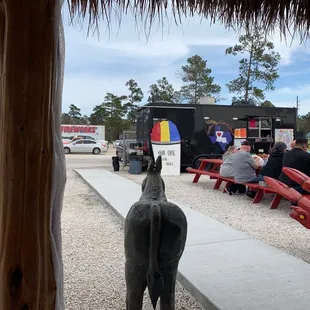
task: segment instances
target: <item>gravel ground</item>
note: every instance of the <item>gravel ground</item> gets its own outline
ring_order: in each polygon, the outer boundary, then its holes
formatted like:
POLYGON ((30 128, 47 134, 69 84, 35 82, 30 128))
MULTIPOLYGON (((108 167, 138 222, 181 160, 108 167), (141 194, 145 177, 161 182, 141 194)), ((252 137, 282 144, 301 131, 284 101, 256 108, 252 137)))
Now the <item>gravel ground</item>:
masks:
MULTIPOLYGON (((264 197, 263 201, 259 204, 252 204, 250 199, 244 195, 229 196, 221 191, 217 191, 213 190, 214 180, 209 180, 207 176, 202 176, 197 184, 192 184, 193 175, 184 173, 177 177, 163 177, 166 184, 166 193, 168 198, 187 206, 236 229, 247 233, 257 239, 265 242, 301 259, 309 263, 310 261, 310 232, 297 222, 289 217, 290 209, 290 203, 284 200, 276 210, 270 210, 269 205, 271 200, 271 196, 264 197)), ((122 176, 132 180, 140 185, 146 175, 130 175, 126 169, 125 171, 116 172, 122 176)), ((112 171, 111 154, 107 154, 104 158, 103 168, 112 171)))
MULTIPOLYGON (((123 244, 123 228, 122 224, 112 211, 103 204, 96 194, 92 192, 86 184, 72 171, 68 171, 62 218, 63 250, 65 281, 65 310, 118 310, 125 309, 125 290, 123 244)), ((202 308, 184 288, 177 284, 176 293, 176 310, 202 310, 202 308)), ((146 294, 144 309, 151 309, 149 300, 146 294)))

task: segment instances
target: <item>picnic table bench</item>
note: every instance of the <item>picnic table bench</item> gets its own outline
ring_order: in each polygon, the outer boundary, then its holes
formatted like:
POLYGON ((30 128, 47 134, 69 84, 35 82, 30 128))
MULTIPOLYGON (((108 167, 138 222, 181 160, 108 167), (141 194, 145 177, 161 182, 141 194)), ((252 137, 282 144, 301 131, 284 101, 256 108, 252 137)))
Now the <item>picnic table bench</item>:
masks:
MULTIPOLYGON (((310 195, 303 195, 279 181, 265 176, 264 179, 268 186, 261 186, 257 183, 242 183, 250 189, 257 192, 252 202, 254 204, 260 203, 265 194, 274 194, 274 197, 270 205, 270 209, 277 209, 283 198, 299 205, 292 207, 293 212, 289 215, 307 228, 310 229, 310 195)), ((220 167, 224 160, 219 159, 207 159, 203 158, 199 159, 200 163, 199 168, 195 169, 190 167, 187 168, 187 172, 195 174, 193 181, 193 183, 197 183, 199 180, 201 175, 208 175, 211 179, 215 179, 214 189, 219 189, 223 182, 226 183, 223 192, 233 184, 237 184, 233 178, 221 177, 219 173, 220 167), (211 170, 205 170, 206 164, 213 164, 211 170)), ((306 175, 295 169, 283 167, 283 172, 296 182, 301 185, 304 190, 310 191, 310 178, 306 175)))
MULTIPOLYGON (((277 207, 281 200, 281 198, 279 201, 279 198, 276 193, 275 190, 269 187, 262 186, 257 183, 243 183, 241 184, 247 186, 250 191, 256 191, 256 193, 254 197, 252 202, 253 204, 257 204, 261 202, 265 194, 276 194, 275 196, 271 203, 270 208, 273 209, 277 207)), ((226 178, 219 176, 219 177, 214 187, 214 189, 219 189, 223 181, 226 182, 225 188, 224 188, 223 192, 233 184, 237 184, 233 178, 226 178)))
MULTIPOLYGON (((299 206, 293 206, 292 209, 293 210, 290 217, 302 224, 305 228, 310 229, 310 195, 299 195, 295 193, 295 197, 292 198, 299 199, 295 202, 299 206)), ((310 177, 296 169, 285 167, 281 170, 292 180, 299 184, 305 191, 310 192, 310 177)), ((286 191, 288 196, 291 194, 289 190, 286 191)))
POLYGON ((302 197, 298 202, 298 206, 293 206, 292 209, 293 210, 290 215, 290 217, 297 221, 306 228, 309 229, 310 229, 310 201, 308 198, 304 197, 302 197))
POLYGON ((186 168, 186 170, 190 173, 194 173, 195 175, 194 180, 193 178, 193 183, 197 183, 199 180, 201 175, 209 175, 211 179, 217 178, 219 175, 219 173, 220 167, 223 162, 223 160, 221 159, 209 159, 201 158, 197 160, 201 161, 200 162, 198 169, 197 169, 190 167, 186 168), (209 170, 205 170, 207 164, 212 164, 212 168, 209 170))

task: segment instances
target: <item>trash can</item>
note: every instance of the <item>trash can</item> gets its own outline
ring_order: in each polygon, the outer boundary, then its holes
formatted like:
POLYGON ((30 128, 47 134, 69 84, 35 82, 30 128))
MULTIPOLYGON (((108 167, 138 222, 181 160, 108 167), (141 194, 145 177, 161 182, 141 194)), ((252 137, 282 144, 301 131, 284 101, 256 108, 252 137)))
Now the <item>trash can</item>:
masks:
POLYGON ((119 171, 120 166, 119 163, 119 157, 117 156, 113 156, 112 159, 112 163, 114 171, 119 171))
POLYGON ((130 155, 129 158, 129 173, 132 174, 141 174, 142 172, 142 162, 143 156, 139 155, 130 155))

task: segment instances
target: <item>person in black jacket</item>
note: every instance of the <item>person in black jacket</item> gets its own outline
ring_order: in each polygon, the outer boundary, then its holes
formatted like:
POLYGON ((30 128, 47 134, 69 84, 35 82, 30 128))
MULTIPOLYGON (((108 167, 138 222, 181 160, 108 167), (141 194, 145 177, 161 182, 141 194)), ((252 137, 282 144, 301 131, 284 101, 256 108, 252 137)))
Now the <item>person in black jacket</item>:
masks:
POLYGON ((278 180, 282 172, 283 157, 287 149, 287 145, 283 142, 277 142, 271 150, 270 155, 266 164, 261 170, 260 173, 261 176, 267 176, 272 178, 278 180))
MULTIPOLYGON (((296 139, 295 145, 293 149, 289 151, 284 155, 283 162, 283 167, 287 167, 291 168, 296 169, 310 177, 310 154, 307 152, 308 148, 308 140, 304 138, 296 139)), ((308 191, 303 190, 301 186, 292 180, 285 174, 282 172, 279 178, 280 181, 292 188, 293 188, 302 194, 310 194, 308 191)))

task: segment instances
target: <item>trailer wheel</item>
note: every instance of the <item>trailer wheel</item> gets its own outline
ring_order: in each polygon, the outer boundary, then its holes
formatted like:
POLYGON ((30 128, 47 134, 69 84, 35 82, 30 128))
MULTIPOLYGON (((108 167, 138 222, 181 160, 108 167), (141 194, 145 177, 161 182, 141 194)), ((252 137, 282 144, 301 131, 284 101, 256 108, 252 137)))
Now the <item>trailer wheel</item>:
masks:
MULTIPOLYGON (((201 154, 197 156, 196 156, 193 161, 192 164, 192 168, 197 169, 199 168, 200 163, 199 159, 205 158, 206 159, 221 159, 222 157, 222 155, 220 154, 201 154)), ((206 166, 205 170, 210 170, 212 164, 206 166)))

